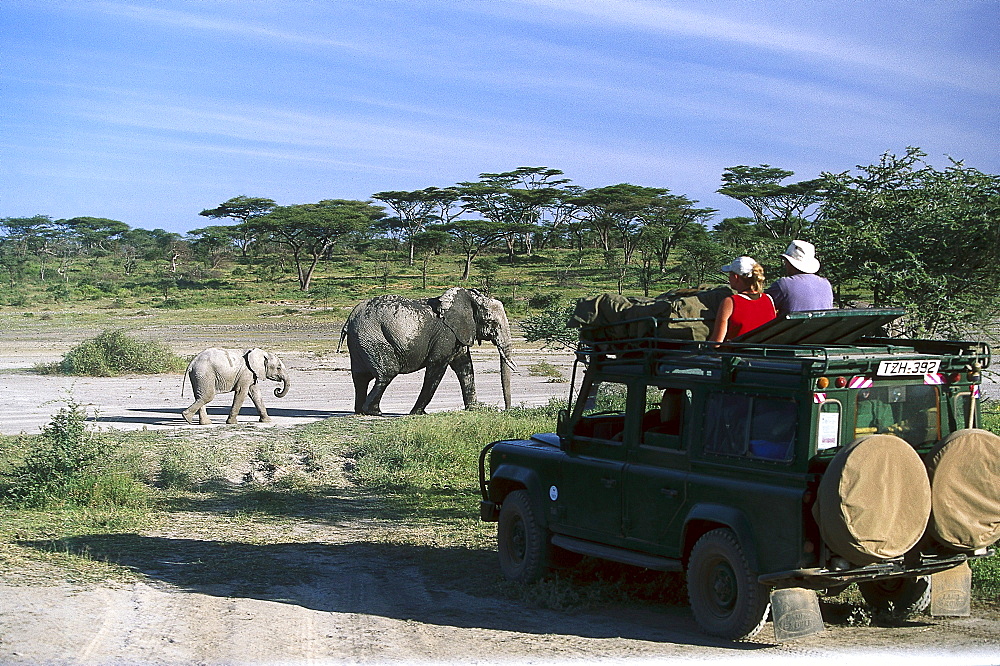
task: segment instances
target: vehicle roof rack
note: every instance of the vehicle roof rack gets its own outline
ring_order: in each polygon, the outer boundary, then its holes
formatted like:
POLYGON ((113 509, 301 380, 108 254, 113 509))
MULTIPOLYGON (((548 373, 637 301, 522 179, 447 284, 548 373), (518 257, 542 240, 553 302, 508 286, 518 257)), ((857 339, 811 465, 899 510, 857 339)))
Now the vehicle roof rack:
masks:
POLYGON ((898 352, 973 357, 984 367, 989 366, 990 354, 989 346, 982 342, 940 341, 885 338, 881 336, 882 327, 906 313, 902 308, 820 310, 789 313, 722 344, 676 337, 691 329, 671 328, 679 319, 650 317, 626 318, 610 323, 581 326, 577 358, 588 363, 631 363, 671 360, 681 361, 685 357, 712 355, 723 357, 738 355, 742 357, 778 358, 787 360, 818 361, 825 368, 833 352, 839 355, 876 349, 889 354, 898 352))

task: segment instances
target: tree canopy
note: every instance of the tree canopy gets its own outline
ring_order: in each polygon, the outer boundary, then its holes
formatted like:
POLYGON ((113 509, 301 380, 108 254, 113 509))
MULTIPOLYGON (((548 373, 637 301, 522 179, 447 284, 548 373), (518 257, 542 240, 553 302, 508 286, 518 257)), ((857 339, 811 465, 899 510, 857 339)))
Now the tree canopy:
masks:
POLYGON ((266 215, 254 219, 251 224, 254 229, 290 249, 296 265, 300 289, 308 292, 313 273, 320 259, 336 243, 349 235, 368 230, 374 222, 385 216, 384 208, 365 201, 335 199, 309 204, 302 204, 276 207, 266 215))

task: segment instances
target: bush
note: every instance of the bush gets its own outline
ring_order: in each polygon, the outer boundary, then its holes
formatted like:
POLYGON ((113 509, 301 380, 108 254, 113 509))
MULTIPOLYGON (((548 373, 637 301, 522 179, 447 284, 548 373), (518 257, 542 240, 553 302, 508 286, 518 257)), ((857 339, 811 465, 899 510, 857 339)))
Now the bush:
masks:
POLYGON ((20 464, 15 466, 9 473, 0 496, 20 506, 43 508, 57 504, 70 504, 88 507, 135 507, 145 505, 148 497, 147 488, 139 482, 134 474, 116 465, 113 447, 97 433, 88 432, 86 428, 86 414, 80 405, 70 401, 67 406, 59 410, 20 464))
POLYGON ((549 293, 535 292, 530 295, 528 299, 528 306, 533 309, 546 310, 557 308, 562 298, 561 293, 549 293))
POLYGON ((575 305, 560 306, 557 304, 536 315, 524 319, 521 323, 522 331, 527 342, 543 341, 543 348, 574 350, 579 340, 579 330, 567 328, 567 323, 573 314, 575 305))
POLYGON ((63 360, 51 369, 63 374, 91 376, 114 376, 128 373, 153 374, 175 371, 184 367, 184 362, 163 345, 152 341, 142 341, 128 336, 123 329, 105 331, 95 338, 84 342, 65 354, 63 360))

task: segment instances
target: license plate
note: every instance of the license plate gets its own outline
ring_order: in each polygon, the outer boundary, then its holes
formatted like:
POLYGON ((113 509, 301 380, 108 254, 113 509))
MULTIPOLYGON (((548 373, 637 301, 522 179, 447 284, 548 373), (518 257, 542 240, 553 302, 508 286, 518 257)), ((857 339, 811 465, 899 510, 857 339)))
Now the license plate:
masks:
POLYGON ((897 361, 881 361, 878 367, 877 375, 882 376, 921 375, 938 373, 940 365, 940 360, 899 360, 897 361))

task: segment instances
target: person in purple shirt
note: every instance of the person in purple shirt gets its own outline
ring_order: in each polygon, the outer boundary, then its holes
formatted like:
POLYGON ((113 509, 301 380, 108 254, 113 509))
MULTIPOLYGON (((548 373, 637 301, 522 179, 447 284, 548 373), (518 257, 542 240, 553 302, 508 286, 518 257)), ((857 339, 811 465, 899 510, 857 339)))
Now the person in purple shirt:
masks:
POLYGON ((816 275, 820 265, 815 256, 815 248, 813 244, 800 240, 793 240, 782 256, 785 275, 774 282, 765 292, 772 297, 779 317, 790 312, 833 309, 833 291, 828 279, 816 275))

